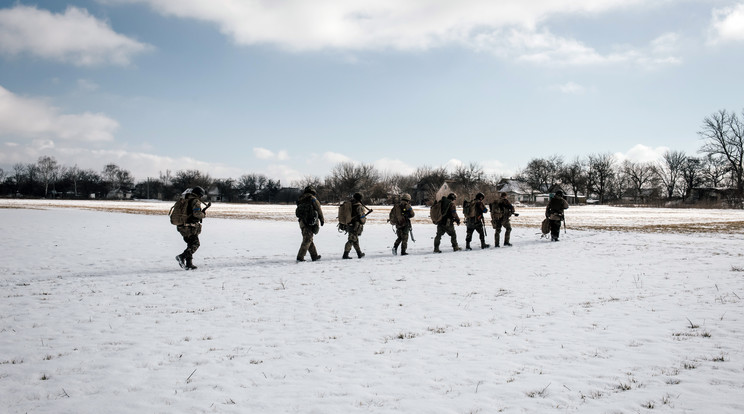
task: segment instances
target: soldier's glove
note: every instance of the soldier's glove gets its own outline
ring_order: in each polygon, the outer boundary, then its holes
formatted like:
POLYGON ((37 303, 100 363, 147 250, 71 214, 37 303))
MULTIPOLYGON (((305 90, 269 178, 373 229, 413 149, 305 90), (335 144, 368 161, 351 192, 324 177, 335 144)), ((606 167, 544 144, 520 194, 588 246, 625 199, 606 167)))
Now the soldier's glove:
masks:
POLYGON ((320 225, 323 226, 324 224, 324 220, 320 220, 320 225))
POLYGON ((517 213, 513 213, 514 216, 517 217, 520 215, 517 213))

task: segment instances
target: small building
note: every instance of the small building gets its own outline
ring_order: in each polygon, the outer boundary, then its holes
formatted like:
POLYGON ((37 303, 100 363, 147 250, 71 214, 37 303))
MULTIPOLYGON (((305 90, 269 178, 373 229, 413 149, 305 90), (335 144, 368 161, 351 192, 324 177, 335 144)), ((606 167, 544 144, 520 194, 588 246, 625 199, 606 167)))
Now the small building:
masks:
POLYGON ((536 201, 531 187, 526 182, 512 178, 504 178, 496 185, 499 193, 503 192, 507 193, 508 198, 513 202, 526 203, 532 203, 536 201))

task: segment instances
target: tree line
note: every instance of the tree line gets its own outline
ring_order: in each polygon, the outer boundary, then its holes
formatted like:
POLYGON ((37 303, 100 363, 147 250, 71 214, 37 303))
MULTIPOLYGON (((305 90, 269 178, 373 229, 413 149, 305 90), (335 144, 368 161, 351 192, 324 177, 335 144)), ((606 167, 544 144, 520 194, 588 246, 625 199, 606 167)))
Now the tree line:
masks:
MULTIPOLYGON (((326 177, 308 176, 284 188, 279 181, 258 173, 244 174, 238 178, 216 179, 198 170, 164 171, 157 177, 136 182, 130 172, 111 162, 100 171, 61 165, 51 156, 41 156, 36 163, 16 163, 9 172, 0 169, 0 194, 7 196, 74 198, 133 198, 173 200, 186 188, 198 185, 219 196, 222 201, 232 201, 292 202, 298 191, 307 186, 313 186, 323 202, 338 202, 357 192, 362 192, 367 199, 379 202, 391 202, 395 195, 406 192, 412 195, 415 204, 431 201, 445 180, 453 183, 470 196, 477 192, 493 193, 497 191, 501 177, 486 174, 478 162, 459 166, 450 172, 442 167, 420 167, 410 174, 389 174, 378 171, 372 164, 338 163, 326 177)), ((566 161, 562 155, 534 158, 512 178, 523 182, 534 194, 547 192, 558 185, 571 194, 582 194, 603 204, 617 202, 652 203, 691 199, 694 189, 704 187, 721 190, 727 202, 740 206, 744 189, 744 114, 721 110, 704 118, 699 134, 703 143, 696 156, 675 150, 666 151, 659 160, 651 162, 620 161, 611 153, 591 154, 566 161)))

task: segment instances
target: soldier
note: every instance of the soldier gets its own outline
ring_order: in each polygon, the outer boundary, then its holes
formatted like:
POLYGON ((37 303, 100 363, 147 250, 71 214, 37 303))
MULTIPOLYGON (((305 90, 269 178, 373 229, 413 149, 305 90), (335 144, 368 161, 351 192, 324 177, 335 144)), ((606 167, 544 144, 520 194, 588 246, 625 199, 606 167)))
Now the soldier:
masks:
POLYGON ((551 236, 551 241, 555 242, 559 241, 559 237, 561 222, 564 218, 564 210, 570 208, 567 202, 563 197, 563 191, 558 190, 550 200, 546 208, 545 217, 549 219, 551 236))
POLYGON ((324 219, 320 203, 315 196, 316 192, 313 187, 307 186, 297 202, 296 216, 298 217, 299 224, 302 234, 302 242, 296 258, 297 262, 304 262, 306 253, 309 251, 312 261, 316 261, 322 258, 317 252, 313 239, 314 234, 318 233, 319 227, 324 225, 324 219))
POLYGON ((470 208, 474 210, 473 213, 466 218, 467 231, 466 236, 466 250, 472 250, 470 244, 472 240, 473 232, 477 231, 479 235, 482 250, 491 246, 485 243, 484 224, 484 219, 483 214, 487 213, 488 210, 483 202, 485 195, 479 192, 476 196, 471 207, 470 208))
POLYGON ((440 203, 442 203, 442 219, 437 224, 437 232, 434 241, 434 253, 442 253, 439 248, 442 235, 446 233, 450 236, 453 249, 453 251, 459 251, 462 249, 458 246, 456 232, 454 227, 454 223, 460 224, 460 220, 457 214, 456 207, 454 202, 457 198, 456 194, 451 193, 446 197, 442 197, 440 203))
POLYGON ((206 210, 211 204, 210 202, 202 211, 201 204, 202 206, 201 198, 206 193, 202 187, 197 186, 185 192, 184 197, 187 203, 186 210, 187 217, 184 224, 177 225, 177 230, 182 236, 187 245, 186 249, 175 258, 183 270, 192 270, 198 268, 192 263, 193 255, 200 246, 199 236, 202 228, 202 220, 206 215, 206 210))
POLYGON ((500 235, 502 226, 505 229, 504 246, 512 246, 510 242, 510 235, 512 228, 510 224, 510 215, 518 216, 519 214, 515 213, 514 208, 508 199, 507 193, 502 192, 499 199, 491 203, 491 210, 492 226, 495 230, 495 247, 500 247, 500 235))
POLYGON ((401 256, 408 255, 407 250, 407 245, 410 232, 412 227, 410 219, 415 216, 415 214, 410 203, 411 197, 409 194, 405 193, 401 195, 401 201, 391 209, 390 217, 390 221, 396 228, 396 232, 397 238, 392 249, 392 254, 397 255, 397 250, 400 245, 401 248, 401 256))
POLYGON ((363 227, 366 220, 365 208, 361 202, 363 197, 361 193, 355 193, 351 201, 352 218, 350 223, 347 226, 348 239, 345 245, 344 252, 342 258, 345 259, 350 259, 349 254, 353 246, 357 254, 360 259, 366 255, 361 250, 359 243, 359 238, 363 231, 363 227))

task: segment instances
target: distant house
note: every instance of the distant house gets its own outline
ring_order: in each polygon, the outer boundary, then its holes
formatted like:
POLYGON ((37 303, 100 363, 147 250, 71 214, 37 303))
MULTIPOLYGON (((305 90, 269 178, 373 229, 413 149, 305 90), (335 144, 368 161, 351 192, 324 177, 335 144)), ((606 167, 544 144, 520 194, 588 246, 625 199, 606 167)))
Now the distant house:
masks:
POLYGON ((119 188, 116 188, 116 189, 109 191, 106 196, 107 199, 122 200, 127 200, 132 199, 132 195, 133 195, 131 190, 119 188))
POLYGON ((507 193, 509 199, 514 202, 527 203, 533 203, 534 199, 533 192, 530 186, 526 182, 512 178, 504 178, 496 185, 499 193, 503 192, 507 193))
POLYGON ((216 186, 212 185, 207 191, 207 195, 209 196, 209 200, 214 201, 221 202, 223 197, 222 196, 220 189, 216 186))
POLYGON ((695 202, 722 203, 736 197, 736 189, 732 187, 693 187, 690 196, 690 201, 695 202))

